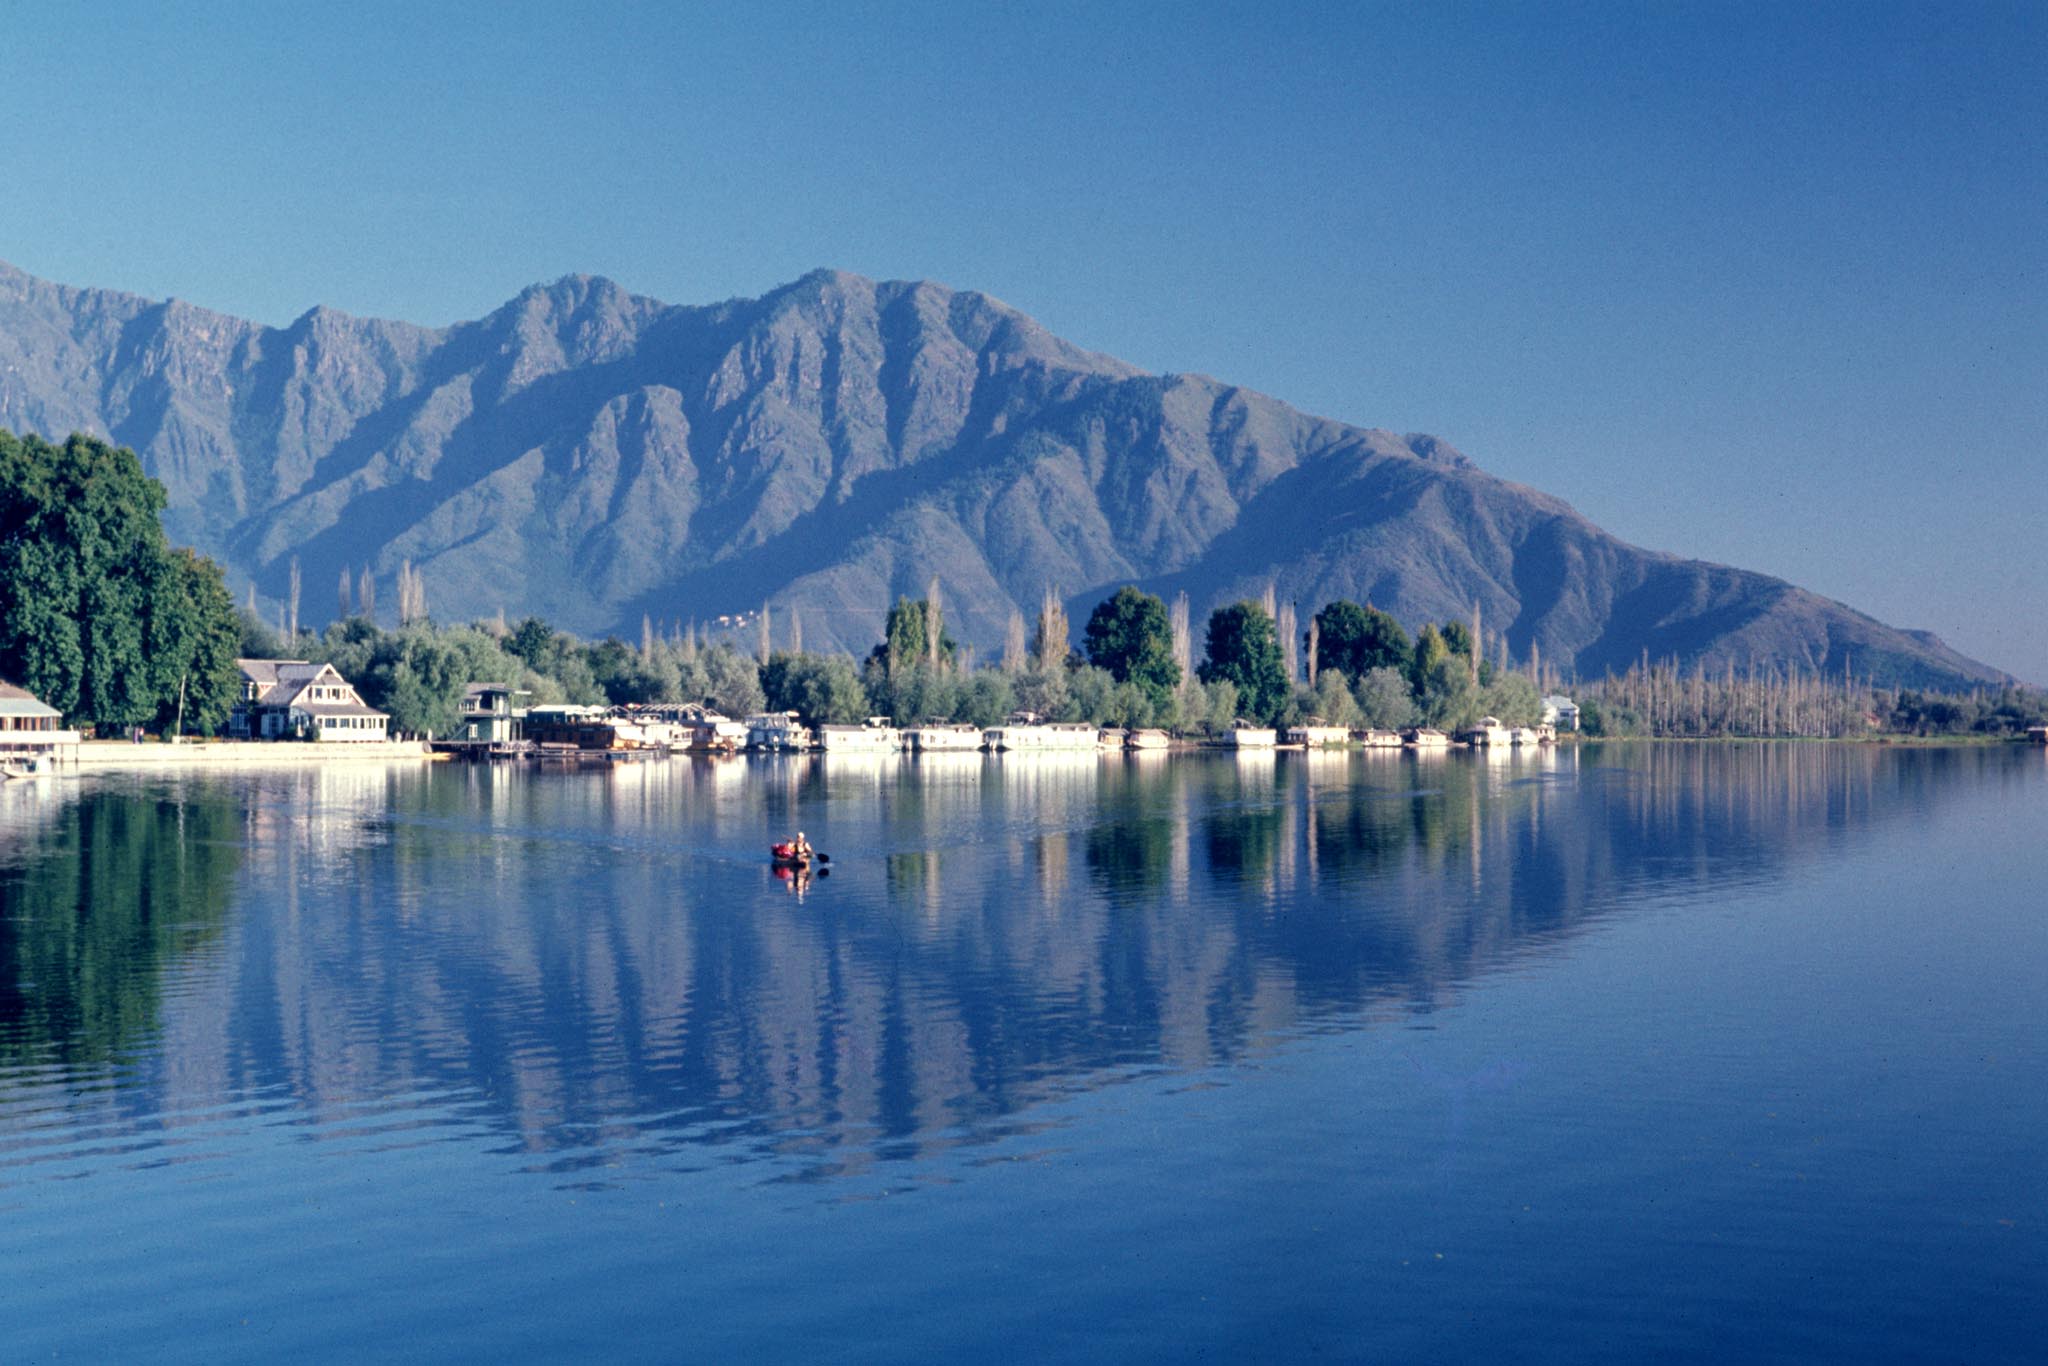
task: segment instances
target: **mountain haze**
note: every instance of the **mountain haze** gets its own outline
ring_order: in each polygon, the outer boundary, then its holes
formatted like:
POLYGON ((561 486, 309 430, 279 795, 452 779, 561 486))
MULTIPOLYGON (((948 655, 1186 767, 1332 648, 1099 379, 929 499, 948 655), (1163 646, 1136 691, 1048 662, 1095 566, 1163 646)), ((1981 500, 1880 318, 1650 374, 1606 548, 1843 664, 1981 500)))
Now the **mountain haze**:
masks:
POLYGON ((888 602, 940 578, 952 631, 989 649, 1051 583, 1068 594, 1076 619, 1122 582, 1189 596, 1197 615, 1273 583, 1307 612, 1336 596, 1371 601, 1410 624, 1480 614, 1521 659, 1535 646, 1558 667, 1594 675, 1649 654, 1719 668, 1760 662, 1917 685, 1961 686, 2005 678, 1921 632, 1904 632, 1770 576, 1644 551, 1606 534, 1557 498, 1488 475, 1438 438, 1347 426, 1201 375, 1154 375, 1067 343, 1001 302, 974 292, 819 271, 759 298, 699 307, 665 305, 588 276, 530 288, 482 320, 436 329, 315 310, 278 329, 186 305, 50 284, 0 264, 0 426, 53 437, 84 430, 133 447, 169 492, 168 528, 275 601, 299 559, 306 621, 333 615, 339 574, 368 565, 386 583, 405 559, 423 570, 430 607, 442 619, 534 612, 585 635, 773 607, 779 644, 795 609, 808 646, 864 650, 878 637, 888 602))

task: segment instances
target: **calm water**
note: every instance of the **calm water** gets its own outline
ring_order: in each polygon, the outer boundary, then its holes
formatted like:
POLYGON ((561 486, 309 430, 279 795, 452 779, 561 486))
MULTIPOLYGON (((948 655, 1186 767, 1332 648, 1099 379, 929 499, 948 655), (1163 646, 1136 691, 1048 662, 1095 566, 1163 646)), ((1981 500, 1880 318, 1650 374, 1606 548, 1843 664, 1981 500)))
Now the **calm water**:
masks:
POLYGON ((1384 755, 688 762, 582 775, 447 767, 0 784, 0 1359, 1055 1359, 2037 1359, 2048 1320, 2048 1024, 2048 757, 2035 750, 1617 746, 1502 759, 1384 755), (765 869, 764 845, 800 824, 833 859, 831 875, 798 888, 765 869))

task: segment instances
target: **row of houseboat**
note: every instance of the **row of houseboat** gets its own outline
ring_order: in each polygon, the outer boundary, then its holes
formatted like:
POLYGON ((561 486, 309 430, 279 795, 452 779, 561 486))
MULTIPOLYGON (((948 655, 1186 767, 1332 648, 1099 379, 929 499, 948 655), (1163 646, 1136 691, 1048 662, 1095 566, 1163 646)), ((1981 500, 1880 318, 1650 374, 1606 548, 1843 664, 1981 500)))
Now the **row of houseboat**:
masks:
MULTIPOLYGON (((1017 713, 997 727, 939 720, 899 727, 888 717, 873 716, 861 723, 806 726, 795 711, 758 712, 739 721, 700 705, 650 705, 609 708, 548 705, 513 711, 511 689, 478 684, 468 702, 463 733, 448 744, 459 751, 508 757, 520 754, 564 757, 602 752, 616 759, 665 752, 809 752, 852 754, 959 752, 1035 753, 1165 749, 1176 743, 1166 730, 1104 728, 1085 723, 1047 721, 1031 713, 1017 713)), ((1455 737, 1435 729, 1358 729, 1326 725, 1315 719, 1282 730, 1241 722, 1221 739, 1224 746, 1241 749, 1358 746, 1377 749, 1432 749, 1463 743, 1479 746, 1547 743, 1556 737, 1550 727, 1509 728, 1490 717, 1455 737)))

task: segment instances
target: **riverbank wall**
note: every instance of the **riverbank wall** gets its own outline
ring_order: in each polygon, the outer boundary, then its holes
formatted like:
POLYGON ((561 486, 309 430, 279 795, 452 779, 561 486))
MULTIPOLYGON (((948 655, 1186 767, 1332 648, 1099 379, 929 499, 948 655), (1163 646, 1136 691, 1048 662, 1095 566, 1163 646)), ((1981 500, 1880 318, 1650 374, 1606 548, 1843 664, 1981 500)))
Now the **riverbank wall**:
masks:
POLYGON ((87 741, 59 749, 54 756, 58 769, 77 772, 152 771, 173 768, 223 766, 246 767, 299 767, 310 765, 435 760, 427 745, 419 742, 308 743, 222 740, 173 744, 159 742, 87 741))

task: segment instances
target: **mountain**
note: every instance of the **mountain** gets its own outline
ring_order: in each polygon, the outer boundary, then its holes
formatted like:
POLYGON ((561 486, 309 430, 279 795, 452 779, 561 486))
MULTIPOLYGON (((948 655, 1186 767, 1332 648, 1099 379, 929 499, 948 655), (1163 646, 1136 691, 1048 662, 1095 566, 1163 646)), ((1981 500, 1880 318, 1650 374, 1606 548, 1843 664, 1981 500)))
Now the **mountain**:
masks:
POLYGON ((673 307, 581 275, 530 288, 482 320, 434 329, 313 309, 283 329, 121 293, 54 285, 0 264, 0 426, 56 437, 85 430, 133 447, 169 491, 168 530, 279 599, 295 557, 303 567, 303 618, 328 617, 341 573, 368 565, 386 584, 404 559, 423 570, 430 608, 443 620, 532 611, 576 632, 638 634, 642 620, 706 622, 771 604, 779 628, 800 611, 806 645, 863 650, 878 637, 887 603, 939 577, 954 633, 992 648, 1012 613, 1059 585, 1077 619, 1122 582, 1189 596, 1197 615, 1272 584, 1308 609, 1339 596, 1376 603, 1412 625, 1480 614, 1521 659, 1535 646, 1558 667, 1595 675, 1649 654, 1718 668, 1761 662, 1918 685, 1964 686, 2006 678, 1920 632, 1905 632, 1773 577, 1641 550, 1606 534, 1555 497, 1490 476, 1441 439, 1347 426, 1201 375, 1155 375, 1071 345, 988 295, 820 270, 758 299, 673 307))

